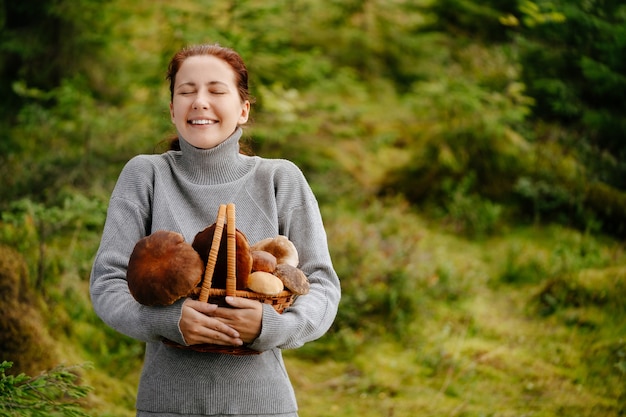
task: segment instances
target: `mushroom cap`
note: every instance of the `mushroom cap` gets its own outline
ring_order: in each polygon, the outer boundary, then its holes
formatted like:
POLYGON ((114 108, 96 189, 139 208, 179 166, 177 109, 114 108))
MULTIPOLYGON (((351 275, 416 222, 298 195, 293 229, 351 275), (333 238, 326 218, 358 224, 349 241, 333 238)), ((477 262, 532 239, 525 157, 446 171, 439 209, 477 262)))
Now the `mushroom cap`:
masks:
POLYGON ((310 283, 304 272, 299 269, 288 264, 278 264, 274 273, 283 283, 284 286, 295 294, 299 295, 303 295, 308 293, 310 289, 310 283))
MULTIPOLYGON (((236 289, 242 290, 248 287, 248 281, 252 268, 253 261, 247 237, 242 232, 237 229, 236 232, 236 289)), ((227 229, 224 227, 211 284, 211 288, 226 288, 227 266, 227 229)), ((217 225, 214 223, 203 230, 196 235, 192 244, 193 249, 198 253, 204 265, 207 263, 213 240, 213 236, 217 225)))
POLYGON ((261 271, 273 273, 276 268, 277 264, 277 260, 275 256, 270 253, 265 251, 256 250, 251 252, 253 262, 252 267, 252 271, 261 271))
POLYGON ((278 264, 288 264, 292 266, 297 267, 299 263, 299 257, 298 252, 294 244, 286 237, 282 235, 279 235, 273 238, 266 238, 252 245, 251 250, 260 250, 268 252, 275 256, 278 264))
POLYGON ((186 242, 181 234, 175 232, 161 230, 139 240, 136 244, 130 257, 126 276, 131 295, 141 304, 150 306, 169 305, 177 300, 190 294, 201 280, 204 270, 204 264, 196 251, 186 242))
POLYGON ((256 271, 251 274, 249 278, 249 283, 248 288, 253 291, 257 293, 272 296, 276 295, 284 290, 284 284, 279 278, 272 274, 267 272, 261 271, 256 271))

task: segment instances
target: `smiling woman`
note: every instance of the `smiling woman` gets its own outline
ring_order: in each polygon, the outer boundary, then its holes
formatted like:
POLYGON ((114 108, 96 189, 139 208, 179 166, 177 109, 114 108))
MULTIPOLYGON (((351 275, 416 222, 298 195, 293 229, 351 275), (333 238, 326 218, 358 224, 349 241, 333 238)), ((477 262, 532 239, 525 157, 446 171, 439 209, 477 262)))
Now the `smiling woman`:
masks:
POLYGON ((203 149, 212 148, 221 143, 235 131, 236 127, 247 122, 250 108, 250 101, 240 97, 236 83, 236 76, 230 65, 221 59, 210 55, 200 55, 187 58, 180 67, 177 74, 172 76, 173 92, 170 108, 171 118, 176 127, 178 134, 195 147, 203 149))
POLYGON ((138 416, 169 417, 184 415, 203 416, 297 416, 297 403, 282 357, 282 349, 296 348, 323 335, 334 321, 340 297, 340 285, 329 254, 326 236, 316 198, 299 168, 285 159, 269 159, 241 154, 239 141, 250 111, 246 66, 236 52, 216 45, 200 45, 183 49, 173 57, 168 70, 171 98, 169 107, 179 146, 160 155, 140 155, 131 159, 121 172, 111 198, 101 242, 92 270, 90 289, 94 308, 103 321, 118 331, 146 343, 145 360, 136 403, 138 416), (299 268, 309 281, 308 294, 299 296, 281 315, 270 305, 242 297, 226 298, 227 308, 185 297, 170 305, 142 306, 131 295, 128 285, 129 260, 137 242, 162 230, 179 233, 188 242, 213 221, 220 205, 228 203, 237 205, 237 228, 253 243, 281 235, 293 243, 299 254, 299 268), (260 353, 245 358, 215 353, 203 353, 170 347, 162 343, 163 338, 182 345, 211 344, 247 347, 260 353))

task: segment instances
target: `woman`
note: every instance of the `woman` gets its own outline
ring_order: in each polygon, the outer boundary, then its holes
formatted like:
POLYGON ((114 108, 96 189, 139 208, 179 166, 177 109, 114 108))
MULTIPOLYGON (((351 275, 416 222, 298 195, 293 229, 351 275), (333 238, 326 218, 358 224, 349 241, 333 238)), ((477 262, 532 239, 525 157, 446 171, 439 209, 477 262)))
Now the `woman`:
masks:
POLYGON ((334 321, 340 297, 340 285, 329 255, 326 237, 317 202, 301 171, 292 162, 243 155, 239 151, 239 140, 250 111, 247 70, 239 55, 230 49, 214 45, 200 45, 182 49, 171 60, 168 72, 171 93, 170 114, 177 131, 179 148, 160 155, 139 155, 130 160, 121 173, 111 198, 101 243, 92 270, 90 290, 95 311, 113 329, 147 343, 136 406, 138 416, 277 416, 297 416, 297 403, 282 360, 281 349, 296 348, 323 335, 334 321), (237 226, 252 243, 278 235, 285 235, 298 249, 301 269, 310 281, 310 293, 300 297, 281 316, 269 305, 242 298, 227 299, 232 308, 225 308, 187 298, 165 307, 147 307, 136 302, 129 292, 126 280, 126 270, 131 252, 138 240, 158 230, 178 231, 190 243, 197 233, 213 222, 220 204, 231 203, 237 207, 237 226), (256 355, 236 356, 173 348, 161 343, 164 338, 186 345, 209 343, 237 346, 244 344, 262 353, 256 355))

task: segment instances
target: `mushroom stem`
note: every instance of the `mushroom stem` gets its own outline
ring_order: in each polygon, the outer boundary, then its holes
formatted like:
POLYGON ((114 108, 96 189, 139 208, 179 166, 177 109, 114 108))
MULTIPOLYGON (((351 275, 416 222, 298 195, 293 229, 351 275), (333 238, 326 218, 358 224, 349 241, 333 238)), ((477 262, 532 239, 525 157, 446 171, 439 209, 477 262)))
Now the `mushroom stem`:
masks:
POLYGON ((226 296, 236 296, 236 236, 235 213, 235 205, 231 203, 227 205, 227 268, 226 291, 226 296))
POLYGON ((216 263, 224 226, 226 212, 227 206, 222 204, 219 208, 216 223, 216 227, 214 233, 211 247, 207 262, 199 300, 203 302, 208 302, 209 293, 212 283, 212 279, 216 263))

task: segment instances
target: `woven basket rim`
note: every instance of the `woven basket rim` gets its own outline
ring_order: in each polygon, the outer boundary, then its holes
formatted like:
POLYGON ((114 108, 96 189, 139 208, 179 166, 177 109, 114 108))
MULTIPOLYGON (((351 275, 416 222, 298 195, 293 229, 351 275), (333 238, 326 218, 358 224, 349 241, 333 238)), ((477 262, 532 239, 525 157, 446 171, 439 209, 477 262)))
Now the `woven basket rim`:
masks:
MULTIPOLYGON (((253 299, 277 299, 289 297, 296 294, 291 291, 286 289, 278 293, 273 295, 269 295, 247 290, 236 290, 234 297, 239 297, 253 299)), ((227 297, 227 290, 219 288, 211 288, 209 291, 209 297, 227 297)))

